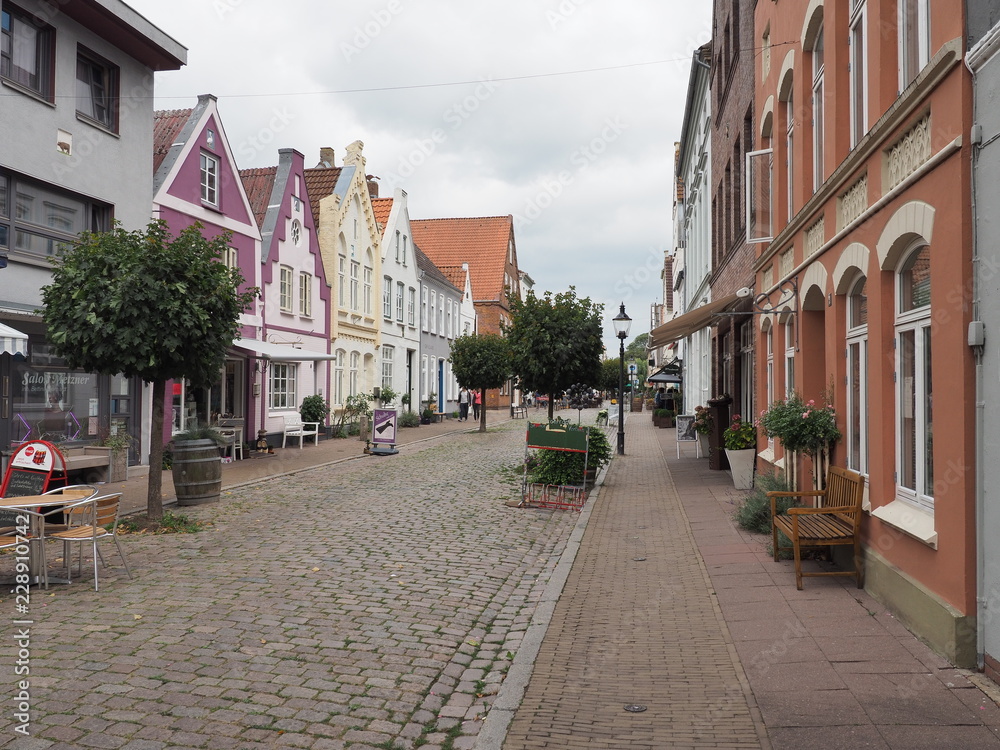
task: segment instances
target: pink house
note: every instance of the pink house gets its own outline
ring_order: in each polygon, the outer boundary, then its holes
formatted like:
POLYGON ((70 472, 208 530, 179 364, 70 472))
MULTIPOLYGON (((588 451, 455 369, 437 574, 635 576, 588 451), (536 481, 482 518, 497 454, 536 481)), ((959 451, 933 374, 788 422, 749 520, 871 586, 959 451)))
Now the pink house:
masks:
POLYGON ((243 170, 240 174, 262 237, 261 271, 262 309, 262 335, 257 339, 240 339, 236 349, 249 353, 252 359, 251 385, 254 413, 261 415, 256 427, 274 434, 282 432, 284 415, 298 411, 304 397, 318 395, 329 401, 331 345, 329 305, 331 289, 327 281, 304 176, 304 156, 294 149, 280 149, 278 166, 243 170))
MULTIPOLYGON (((154 178, 153 217, 163 219, 173 234, 198 221, 209 238, 229 230, 232 234, 229 251, 224 262, 241 270, 248 286, 261 287, 261 236, 218 112, 216 97, 202 94, 193 109, 154 112, 153 166, 154 178)), ((191 387, 186 381, 167 384, 172 401, 165 416, 164 436, 168 441, 172 434, 195 426, 216 423, 222 416, 245 421, 248 430, 259 421, 253 397, 253 355, 244 349, 232 347, 216 382, 207 388, 191 387)), ((246 312, 240 320, 243 339, 258 340, 263 327, 263 309, 259 302, 257 309, 246 312)))

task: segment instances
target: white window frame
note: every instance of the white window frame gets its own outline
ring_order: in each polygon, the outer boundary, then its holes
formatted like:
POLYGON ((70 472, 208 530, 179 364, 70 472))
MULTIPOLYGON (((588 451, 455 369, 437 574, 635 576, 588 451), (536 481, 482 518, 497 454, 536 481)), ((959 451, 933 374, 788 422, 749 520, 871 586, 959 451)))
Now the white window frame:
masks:
POLYGON ((437 334, 437 293, 435 290, 431 290, 430 295, 430 304, 429 308, 430 318, 430 334, 437 334))
POLYGON ((868 393, 869 389, 868 372, 868 331, 867 318, 862 321, 854 317, 854 303, 864 292, 867 278, 860 274, 852 283, 846 298, 847 401, 846 417, 847 427, 846 442, 847 446, 846 459, 847 467, 864 475, 869 474, 868 413, 868 393), (858 381, 855 385, 855 374, 858 381))
POLYGON ((868 97, 867 42, 867 0, 852 0, 852 8, 850 18, 850 100, 851 144, 853 148, 868 131, 868 112, 867 101, 868 97))
POLYGON ((339 306, 343 308, 346 306, 346 256, 342 255, 339 255, 338 282, 338 288, 339 306))
POLYGON ((300 271, 299 276, 299 312, 300 316, 309 318, 312 317, 312 275, 304 271, 300 271))
POLYGON ((395 235, 395 259, 397 264, 399 264, 401 259, 401 232, 398 230, 396 230, 395 235))
POLYGON ((340 349, 335 352, 334 367, 334 403, 340 405, 344 404, 344 383, 345 351, 340 349))
POLYGON ((394 347, 390 345, 383 345, 382 350, 382 388, 392 388, 393 381, 394 347))
POLYGON ((917 76, 930 60, 930 0, 898 0, 898 19, 899 91, 903 91, 917 76), (911 29, 907 22, 907 17, 912 12, 915 16, 913 20, 916 27, 911 29))
POLYGON ((402 323, 404 319, 404 298, 405 286, 403 282, 396 282, 396 289, 395 305, 396 309, 396 318, 397 322, 402 323))
POLYGON ((349 362, 350 362, 349 379, 349 396, 356 396, 359 392, 359 378, 360 356, 358 352, 354 351, 350 353, 349 362))
MULTIPOLYGON (((773 148, 747 152, 745 159, 745 180, 746 242, 751 243, 767 242, 773 240, 773 148)), ((692 223, 697 212, 692 210, 692 223)), ((710 254, 704 253, 706 264, 710 254)))
POLYGON ((785 364, 785 396, 786 398, 794 394, 795 390, 795 341, 794 328, 797 322, 794 316, 788 315, 784 325, 785 364))
POLYGON ((785 139, 787 196, 787 216, 786 223, 790 222, 794 214, 794 110, 793 97, 789 93, 789 97, 785 104, 786 126, 785 139))
POLYGON ((421 289, 421 328, 423 332, 429 332, 428 305, 428 288, 424 285, 421 289))
POLYGON ((293 285, 293 270, 290 266, 282 265, 279 268, 279 309, 283 312, 292 313, 293 285))
POLYGON ((236 248, 231 246, 227 246, 223 254, 223 262, 226 267, 232 269, 238 268, 238 252, 236 248))
POLYGON ((200 179, 201 201, 206 204, 216 207, 218 207, 219 203, 218 186, 220 161, 217 157, 206 152, 202 151, 200 155, 200 179))
POLYGON ((416 313, 416 290, 412 287, 408 287, 407 310, 407 322, 409 327, 415 327, 416 323, 415 317, 416 313))
POLYGON ((932 393, 933 379, 931 375, 931 392, 928 393, 927 370, 931 368, 929 347, 932 318, 930 304, 906 311, 900 311, 903 295, 903 274, 909 260, 929 246, 918 240, 904 255, 895 276, 896 298, 895 341, 896 347, 896 444, 895 457, 896 463, 895 482, 896 498, 930 512, 934 511, 933 480, 933 443, 927 441, 932 435, 933 414, 928 412, 927 403, 932 393), (904 486, 903 457, 907 432, 904 421, 911 405, 913 409, 912 418, 914 422, 912 432, 914 443, 913 487, 904 486), (913 339, 913 373, 910 379, 904 375, 904 352, 903 337, 912 334, 913 339))
POLYGON ((297 379, 297 364, 288 362, 272 362, 269 369, 270 373, 270 410, 292 410, 298 407, 296 391, 297 379))
POLYGON ((383 280, 384 287, 383 290, 383 318, 390 321, 392 317, 392 278, 386 275, 383 280))
POLYGON ((822 184, 825 176, 824 171, 824 89, 825 71, 823 42, 824 26, 821 22, 811 54, 813 79, 812 83, 813 133, 813 193, 817 191, 822 184))
POLYGON ((350 309, 354 311, 359 311, 359 289, 360 263, 357 261, 351 261, 350 268, 350 309))
POLYGON ((371 316, 373 312, 373 268, 366 264, 364 268, 363 279, 363 293, 364 313, 371 316))

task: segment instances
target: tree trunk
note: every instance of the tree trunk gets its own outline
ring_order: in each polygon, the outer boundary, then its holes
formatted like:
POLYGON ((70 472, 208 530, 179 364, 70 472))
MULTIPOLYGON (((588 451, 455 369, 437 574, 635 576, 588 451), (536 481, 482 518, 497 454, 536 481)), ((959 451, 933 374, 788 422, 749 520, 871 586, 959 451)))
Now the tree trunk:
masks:
POLYGON ((487 390, 486 388, 482 388, 480 394, 480 406, 479 413, 480 421, 479 432, 484 433, 486 432, 486 412, 487 390))
POLYGON ((150 438, 149 465, 147 496, 147 517, 151 520, 160 520, 163 515, 162 492, 163 436, 163 428, 165 401, 165 391, 166 381, 160 380, 152 382, 152 406, 150 438))
POLYGON ((554 394, 550 393, 548 395, 548 421, 552 423, 554 412, 554 402, 555 398, 554 394))

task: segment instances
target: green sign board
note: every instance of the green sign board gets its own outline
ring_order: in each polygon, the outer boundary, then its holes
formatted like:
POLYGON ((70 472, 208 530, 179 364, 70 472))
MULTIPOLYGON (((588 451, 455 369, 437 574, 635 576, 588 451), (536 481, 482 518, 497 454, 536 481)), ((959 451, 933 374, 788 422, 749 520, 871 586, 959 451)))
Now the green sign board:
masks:
POLYGON ((575 452, 588 452, 588 433, 587 428, 574 426, 557 426, 546 424, 529 424, 527 428, 527 447, 554 450, 559 450, 575 452))

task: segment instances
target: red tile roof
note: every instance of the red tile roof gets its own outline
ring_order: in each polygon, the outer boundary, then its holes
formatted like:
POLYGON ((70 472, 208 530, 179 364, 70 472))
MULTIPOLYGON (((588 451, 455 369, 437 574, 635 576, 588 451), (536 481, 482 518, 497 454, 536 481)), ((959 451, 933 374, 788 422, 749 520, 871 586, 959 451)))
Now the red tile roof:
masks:
POLYGON ((453 285, 464 293, 466 278, 466 270, 460 266, 438 266, 439 270, 453 285))
POLYGON ((154 112, 153 166, 154 173, 158 170, 178 135, 191 116, 193 109, 184 109, 182 110, 166 110, 154 112))
POLYGON ((504 277, 507 261, 508 247, 513 231, 513 219, 511 215, 492 217, 414 220, 410 222, 414 241, 437 267, 459 266, 463 263, 469 264, 474 297, 478 300, 502 300, 505 281, 504 277))
POLYGON ((392 208, 393 202, 393 198, 373 198, 372 203, 375 218, 380 230, 384 232, 392 208))
POLYGON ((241 170, 239 172, 249 202, 259 228, 262 228, 266 214, 278 167, 269 167, 267 168, 256 168, 241 170))
POLYGON ((317 167, 304 170, 304 177, 313 215, 314 227, 320 227, 319 216, 321 199, 332 194, 341 172, 341 167, 317 167))

